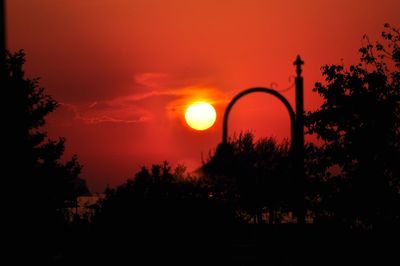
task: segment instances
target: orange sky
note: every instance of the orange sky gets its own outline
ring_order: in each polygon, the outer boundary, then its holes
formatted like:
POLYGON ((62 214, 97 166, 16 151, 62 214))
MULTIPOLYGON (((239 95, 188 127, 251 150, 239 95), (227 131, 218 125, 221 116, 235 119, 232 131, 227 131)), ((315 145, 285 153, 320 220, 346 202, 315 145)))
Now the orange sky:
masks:
MULTIPOLYGON (((237 93, 249 87, 265 86, 283 90, 293 83, 288 79, 294 75, 293 62, 298 53, 304 59, 305 105, 307 111, 318 107, 319 99, 311 90, 314 82, 321 80, 320 67, 328 62, 349 64, 356 61, 363 34, 368 34, 372 40, 377 40, 385 22, 400 26, 400 0, 338 0, 334 1, 316 0, 164 0, 7 0, 8 46, 10 50, 24 49, 27 54, 26 70, 29 77, 41 77, 41 85, 63 105, 48 118, 47 129, 52 137, 63 136, 67 137, 67 155, 77 153, 84 166, 83 176, 94 191, 100 191, 107 185, 117 185, 133 175, 140 165, 155 163, 167 160, 175 164, 181 162, 193 169, 201 165, 201 156, 205 157, 221 140, 221 117, 228 101, 237 93), (184 123, 183 110, 189 102, 197 98, 208 99, 217 107, 217 123, 209 130, 200 133, 190 129, 184 123)), ((271 135, 281 139, 289 136, 289 118, 283 106, 271 96, 255 94, 242 99, 231 112, 230 132, 252 129, 258 137, 271 135)), ((282 93, 293 103, 294 89, 282 93)))

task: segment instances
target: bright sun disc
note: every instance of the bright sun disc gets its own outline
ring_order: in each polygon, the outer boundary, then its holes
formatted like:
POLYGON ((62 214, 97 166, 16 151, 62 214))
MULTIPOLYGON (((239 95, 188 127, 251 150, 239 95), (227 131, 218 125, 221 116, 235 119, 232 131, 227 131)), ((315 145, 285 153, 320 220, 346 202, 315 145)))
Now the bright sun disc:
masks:
POLYGON ((186 109, 185 114, 185 119, 188 125, 192 128, 196 130, 205 130, 211 127, 214 123, 216 119, 216 112, 213 106, 210 104, 206 102, 197 102, 192 104, 186 109))

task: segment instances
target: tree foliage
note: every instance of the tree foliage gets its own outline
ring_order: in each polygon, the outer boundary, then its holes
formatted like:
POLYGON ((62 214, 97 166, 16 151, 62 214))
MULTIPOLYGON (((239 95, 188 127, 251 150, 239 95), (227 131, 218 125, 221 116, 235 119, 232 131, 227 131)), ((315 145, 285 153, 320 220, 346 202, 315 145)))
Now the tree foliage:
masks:
POLYGON ((196 206, 195 202, 208 200, 207 186, 202 179, 195 177, 188 173, 183 165, 179 165, 173 170, 167 161, 162 164, 153 164, 151 168, 143 167, 136 173, 132 179, 129 179, 123 184, 114 189, 108 187, 105 192, 105 198, 99 203, 97 219, 106 219, 117 220, 120 215, 126 215, 126 220, 132 221, 133 219, 137 222, 142 221, 149 221, 168 222, 170 219, 176 221, 180 219, 172 216, 184 217, 186 213, 179 213, 175 210, 183 211, 189 214, 189 207, 187 210, 179 209, 184 205, 192 205, 191 208, 196 206), (171 212, 165 216, 165 212, 171 212))
POLYGON ((203 170, 210 183, 210 187, 213 194, 220 199, 230 201, 236 204, 238 208, 242 209, 258 222, 263 222, 262 213, 268 211, 271 216, 270 221, 274 220, 278 223, 279 219, 272 217, 274 212, 287 210, 290 203, 290 199, 292 194, 291 165, 291 161, 289 145, 287 141, 279 144, 272 138, 266 138, 255 141, 251 132, 242 133, 230 140, 228 144, 219 146, 217 150, 203 166, 203 170))
POLYGON ((322 176, 326 182, 333 182, 334 189, 328 194, 324 195, 326 211, 333 217, 347 223, 368 226, 399 219, 400 168, 398 167, 400 160, 400 43, 400 31, 385 23, 385 30, 382 34, 383 43, 371 44, 367 36, 362 37, 365 43, 359 50, 361 55, 360 62, 347 68, 343 65, 326 65, 322 67, 322 73, 325 78, 325 83, 317 82, 313 91, 317 92, 323 99, 323 103, 317 111, 307 113, 306 120, 307 134, 314 134, 324 142, 318 151, 322 176), (338 168, 332 176, 332 167, 338 168))
MULTIPOLYGON (((153 164, 151 168, 143 167, 130 179, 116 188, 107 188, 105 192, 105 198, 99 202, 94 221, 96 233, 101 237, 101 241, 112 242, 114 246, 98 247, 105 252, 99 255, 107 257, 110 250, 121 255, 116 259, 130 257, 133 253, 135 258, 143 256, 143 252, 155 252, 169 256, 174 253, 174 257, 165 257, 166 260, 183 261, 193 260, 200 261, 210 257, 220 256, 218 250, 225 245, 222 241, 227 241, 229 237, 226 232, 234 217, 227 206, 209 196, 207 186, 202 179, 187 173, 184 166, 178 165, 174 170, 166 161, 162 164, 153 164), (123 243, 113 240, 127 238, 123 243), (130 250, 121 254, 121 250, 127 249, 128 246, 130 250)), ((144 256, 147 261, 154 259, 144 256)))
POLYGON ((7 96, 7 106, 9 110, 11 119, 9 121, 10 126, 8 140, 10 154, 7 158, 10 178, 14 188, 18 193, 19 202, 18 211, 27 215, 26 219, 33 219, 52 224, 53 220, 62 218, 65 214, 66 203, 75 201, 77 196, 88 191, 83 180, 79 178, 81 167, 75 154, 70 160, 65 162, 61 161, 65 148, 65 139, 51 140, 43 129, 45 122, 45 117, 56 109, 58 104, 52 97, 44 92, 44 88, 39 86, 39 79, 32 79, 26 78, 23 68, 25 61, 25 54, 22 50, 14 54, 7 53, 6 60, 6 67, 5 92, 7 96))

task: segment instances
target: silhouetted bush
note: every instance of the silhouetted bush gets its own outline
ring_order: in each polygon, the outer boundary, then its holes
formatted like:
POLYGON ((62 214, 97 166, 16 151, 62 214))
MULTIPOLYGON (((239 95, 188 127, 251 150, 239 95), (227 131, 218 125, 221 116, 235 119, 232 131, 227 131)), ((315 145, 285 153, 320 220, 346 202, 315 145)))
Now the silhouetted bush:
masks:
POLYGON ((237 210, 237 214, 246 220, 250 219, 255 222, 261 223, 263 222, 280 223, 282 219, 280 216, 286 213, 290 210, 293 180, 291 173, 292 166, 289 145, 287 141, 279 144, 272 138, 261 139, 256 142, 252 133, 247 132, 232 139, 226 144, 221 144, 216 151, 202 167, 205 174, 205 178, 210 185, 210 191, 216 198, 230 202, 236 206, 237 210), (262 214, 269 214, 269 219, 262 218, 262 214))

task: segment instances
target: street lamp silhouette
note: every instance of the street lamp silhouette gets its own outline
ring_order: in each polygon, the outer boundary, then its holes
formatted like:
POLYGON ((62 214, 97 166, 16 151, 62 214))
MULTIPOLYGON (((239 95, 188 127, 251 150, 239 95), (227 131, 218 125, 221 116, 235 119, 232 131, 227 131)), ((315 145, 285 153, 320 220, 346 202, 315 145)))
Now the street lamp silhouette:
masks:
POLYGON ((219 150, 224 150, 228 145, 228 120, 230 112, 236 102, 244 96, 256 92, 263 92, 274 96, 280 100, 285 106, 290 116, 291 130, 291 150, 293 161, 293 165, 295 177, 294 181, 296 186, 296 208, 295 213, 299 223, 305 223, 305 213, 304 172, 304 103, 303 98, 304 92, 303 84, 302 69, 301 67, 304 63, 298 55, 294 64, 296 67, 295 90, 296 98, 296 113, 293 109, 285 97, 275 90, 268 88, 257 87, 248 89, 241 92, 232 99, 225 110, 223 124, 223 129, 222 144, 219 150))

